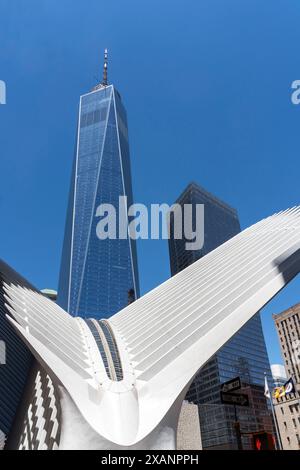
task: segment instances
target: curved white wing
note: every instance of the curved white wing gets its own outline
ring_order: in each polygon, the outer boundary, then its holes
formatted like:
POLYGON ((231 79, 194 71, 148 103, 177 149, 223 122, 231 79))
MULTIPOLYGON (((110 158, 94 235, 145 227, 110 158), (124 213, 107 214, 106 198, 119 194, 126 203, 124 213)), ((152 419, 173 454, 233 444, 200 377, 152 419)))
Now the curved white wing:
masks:
MULTIPOLYGON (((10 320, 39 360, 61 380, 90 425, 113 441, 129 445, 139 441, 152 431, 168 412, 179 396, 183 397, 190 382, 199 369, 258 311, 300 271, 300 208, 294 208, 269 217, 245 230, 209 254, 110 318, 109 323, 113 334, 112 343, 114 348, 118 347, 121 359, 130 373, 125 381, 112 382, 106 389, 100 381, 94 386, 95 394, 87 385, 94 371, 88 349, 97 346, 92 336, 88 339, 83 335, 80 321, 73 318, 52 302, 44 297, 4 263, 0 262, 0 274, 5 292, 7 308, 11 315, 10 320), (108 414, 110 421, 100 418, 100 411, 102 417, 108 414), (113 420, 110 408, 114 409, 113 420)), ((96 363, 102 361, 99 353, 96 363)))
POLYGON ((300 271, 300 208, 294 208, 274 215, 248 228, 123 310, 110 318, 110 322, 116 332, 126 343, 139 380, 147 384, 147 390, 152 382, 151 392, 163 399, 163 394, 174 399, 192 378, 201 366, 213 355, 259 310, 300 271))
POLYGON ((48 350, 80 376, 85 379, 90 377, 88 358, 86 352, 86 347, 78 323, 67 313, 52 301, 45 297, 24 279, 1 260, 0 265, 0 275, 6 303, 6 307, 11 316, 9 320, 19 332, 20 335, 27 339, 34 338, 43 344, 48 350))

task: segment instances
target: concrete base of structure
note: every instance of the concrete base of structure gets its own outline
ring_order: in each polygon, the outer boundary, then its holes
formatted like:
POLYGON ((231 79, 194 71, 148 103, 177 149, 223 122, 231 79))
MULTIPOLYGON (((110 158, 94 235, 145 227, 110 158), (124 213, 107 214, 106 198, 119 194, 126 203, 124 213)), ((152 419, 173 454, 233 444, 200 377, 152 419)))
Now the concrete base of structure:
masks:
POLYGON ((199 413, 198 406, 194 404, 184 401, 182 405, 178 426, 177 433, 177 450, 202 450, 201 435, 199 419, 199 413))

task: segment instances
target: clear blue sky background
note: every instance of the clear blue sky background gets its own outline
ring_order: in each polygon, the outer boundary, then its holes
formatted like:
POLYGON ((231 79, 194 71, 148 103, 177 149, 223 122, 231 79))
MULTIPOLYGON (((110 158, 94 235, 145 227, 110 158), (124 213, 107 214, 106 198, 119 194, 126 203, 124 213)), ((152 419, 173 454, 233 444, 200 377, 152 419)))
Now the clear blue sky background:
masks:
MULTIPOLYGON (((0 78, 7 82, 7 106, 0 106, 0 221, 0 256, 12 265, 38 287, 57 287, 58 275, 75 135, 79 95, 89 90, 101 75, 103 49, 108 46, 110 54, 109 79, 119 88, 128 111, 134 193, 136 202, 173 202, 189 181, 194 180, 238 209, 243 228, 276 211, 299 203, 299 148, 300 108, 291 104, 291 81, 300 78, 299 46, 300 42, 300 0, 143 0, 0 0, 0 78)), ((142 241, 138 246, 142 293, 147 291, 170 276, 167 241, 142 241)), ((263 312, 263 324, 271 362, 281 361, 276 334, 271 314, 300 301, 300 278, 293 281, 263 312)))

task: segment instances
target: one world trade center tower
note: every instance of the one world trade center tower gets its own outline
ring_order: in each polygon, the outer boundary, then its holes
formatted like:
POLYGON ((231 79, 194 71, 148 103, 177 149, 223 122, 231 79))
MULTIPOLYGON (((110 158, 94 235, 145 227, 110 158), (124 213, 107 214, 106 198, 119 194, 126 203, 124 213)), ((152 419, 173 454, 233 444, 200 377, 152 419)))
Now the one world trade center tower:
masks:
POLYGON ((114 86, 107 81, 107 50, 105 50, 103 81, 90 92, 80 97, 77 139, 71 180, 58 292, 58 304, 72 315, 87 318, 108 318, 136 299, 139 295, 138 273, 135 240, 118 236, 99 239, 97 232, 98 217, 97 208, 102 204, 110 204, 116 209, 116 222, 119 218, 119 200, 127 201, 127 207, 133 204, 127 122, 126 112, 119 93, 114 86))

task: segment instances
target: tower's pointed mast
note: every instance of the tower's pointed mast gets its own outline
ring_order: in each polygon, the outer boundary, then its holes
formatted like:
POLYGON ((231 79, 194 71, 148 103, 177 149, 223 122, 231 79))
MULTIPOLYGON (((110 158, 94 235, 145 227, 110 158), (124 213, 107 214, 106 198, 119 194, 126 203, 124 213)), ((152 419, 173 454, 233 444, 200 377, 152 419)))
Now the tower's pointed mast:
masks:
POLYGON ((102 89, 108 86, 108 81, 107 77, 108 73, 108 52, 107 47, 104 51, 104 55, 103 72, 102 81, 93 87, 92 91, 102 89))
POLYGON ((103 77, 102 84, 103 86, 107 86, 108 84, 107 76, 108 66, 108 51, 109 50, 105 49, 104 54, 104 60, 103 73, 103 77))

